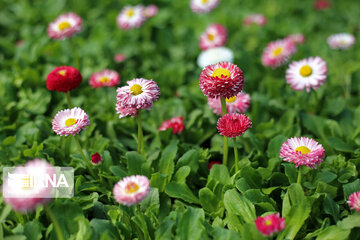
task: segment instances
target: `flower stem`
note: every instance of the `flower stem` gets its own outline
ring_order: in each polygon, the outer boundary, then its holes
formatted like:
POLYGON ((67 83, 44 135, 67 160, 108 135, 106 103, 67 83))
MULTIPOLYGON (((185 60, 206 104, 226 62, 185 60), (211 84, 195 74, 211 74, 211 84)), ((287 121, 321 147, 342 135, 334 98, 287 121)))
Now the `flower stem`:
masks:
POLYGON ((237 173, 239 170, 239 163, 238 152, 236 143, 236 139, 234 136, 233 141, 234 148, 235 162, 235 172, 237 173))
MULTIPOLYGON (((223 163, 226 167, 227 166, 228 154, 228 141, 227 137, 224 136, 224 142, 223 159, 223 163)), ((225 115, 227 112, 226 103, 226 99, 224 98, 220 98, 221 102, 222 111, 222 115, 225 115)))
POLYGON ((72 49, 74 60, 74 67, 79 70, 79 60, 76 47, 74 42, 71 37, 70 39, 69 37, 69 41, 72 49))
POLYGON ((301 169, 302 171, 302 166, 299 166, 298 171, 297 183, 301 185, 301 178, 302 173, 301 169))
POLYGON ((139 109, 138 112, 137 117, 136 115, 138 126, 138 146, 137 150, 141 155, 143 151, 143 137, 142 124, 141 113, 141 109, 139 109))
POLYGON ((83 159, 89 170, 91 175, 95 178, 96 178, 96 176, 94 172, 92 167, 93 167, 90 163, 90 162, 86 157, 83 151, 81 146, 77 135, 75 135, 74 138, 78 148, 78 150, 80 153, 83 159))
POLYGON ((44 208, 45 208, 47 214, 51 220, 53 224, 57 238, 59 240, 64 240, 64 237, 60 226, 58 222, 55 217, 55 216, 49 207, 45 206, 44 208))
POLYGON ((71 100, 70 91, 67 91, 66 93, 67 103, 68 101, 68 106, 71 110, 72 106, 71 100))

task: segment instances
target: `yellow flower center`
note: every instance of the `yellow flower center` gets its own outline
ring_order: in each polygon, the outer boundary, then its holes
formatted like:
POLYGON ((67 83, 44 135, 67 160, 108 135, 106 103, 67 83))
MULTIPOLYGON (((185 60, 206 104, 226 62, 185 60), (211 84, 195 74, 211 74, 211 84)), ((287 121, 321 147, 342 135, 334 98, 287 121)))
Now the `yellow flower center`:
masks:
POLYGON ((70 118, 65 121, 65 125, 68 127, 73 125, 78 121, 74 118, 70 118))
POLYGON ((236 101, 237 97, 236 99, 236 96, 232 96, 234 97, 226 98, 226 102, 229 103, 234 103, 232 102, 236 101))
POLYGON ((224 68, 218 68, 214 70, 212 74, 212 77, 216 77, 221 78, 224 76, 224 77, 229 78, 230 76, 230 71, 224 68))
POLYGON ((300 71, 300 75, 304 77, 310 76, 312 73, 312 68, 310 66, 306 65, 305 65, 301 67, 300 71))
POLYGON ((135 84, 131 86, 130 91, 132 92, 129 92, 133 95, 138 95, 142 93, 143 91, 142 92, 142 87, 140 85, 136 84, 135 84))
POLYGON ((298 147, 294 150, 300 152, 303 154, 307 154, 311 152, 311 150, 305 146, 302 146, 298 147))
POLYGON ((60 75, 65 76, 66 70, 62 70, 58 72, 60 75))
POLYGON ((215 37, 215 35, 213 34, 208 34, 208 39, 211 41, 213 41, 215 37))
POLYGON ((283 52, 283 48, 281 47, 279 47, 273 50, 273 54, 275 57, 279 55, 283 52))
POLYGON ((104 83, 106 83, 110 81, 111 80, 107 77, 101 77, 99 80, 99 82, 104 83))
POLYGON ((134 10, 133 9, 129 9, 129 11, 128 9, 126 13, 128 17, 132 17, 134 14, 134 10))
POLYGON ((202 3, 205 4, 210 0, 202 0, 202 3))
POLYGON ((139 185, 133 182, 130 182, 125 188, 125 192, 129 194, 136 192, 139 188, 139 185))
POLYGON ((266 226, 268 226, 272 224, 272 221, 270 220, 266 220, 265 223, 266 226))
POLYGON ((64 30, 72 26, 71 25, 69 22, 65 21, 63 22, 61 22, 58 27, 59 27, 59 30, 64 30))

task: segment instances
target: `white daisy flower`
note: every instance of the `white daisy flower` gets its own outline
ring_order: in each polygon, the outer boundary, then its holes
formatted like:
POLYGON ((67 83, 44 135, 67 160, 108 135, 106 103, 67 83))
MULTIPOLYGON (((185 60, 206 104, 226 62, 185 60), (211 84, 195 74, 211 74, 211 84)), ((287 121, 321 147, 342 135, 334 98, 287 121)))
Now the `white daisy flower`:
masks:
POLYGON ((294 90, 299 91, 306 89, 307 92, 309 92, 311 88, 315 90, 319 88, 326 80, 327 76, 327 66, 324 60, 317 56, 318 57, 310 57, 310 58, 292 62, 286 72, 286 80, 294 90))

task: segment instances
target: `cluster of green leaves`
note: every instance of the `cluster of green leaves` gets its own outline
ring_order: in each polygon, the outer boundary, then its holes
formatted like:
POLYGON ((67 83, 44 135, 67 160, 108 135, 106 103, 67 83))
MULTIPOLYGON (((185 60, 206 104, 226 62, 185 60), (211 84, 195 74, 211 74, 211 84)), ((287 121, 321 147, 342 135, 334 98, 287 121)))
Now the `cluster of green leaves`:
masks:
MULTIPOLYGON (((145 4, 156 3, 160 9, 158 15, 148 20, 141 28, 125 31, 118 29, 115 19, 124 5, 142 3, 138 1, 69 1, 63 0, 51 1, 3 0, 0 4, 0 67, 0 168, 21 164, 34 158, 43 158, 57 166, 72 166, 75 170, 75 195, 72 200, 56 199, 49 206, 59 223, 66 239, 252 239, 265 239, 257 231, 254 222, 257 216, 278 212, 286 219, 286 229, 277 235, 277 239, 316 239, 323 240, 360 239, 360 215, 352 213, 346 202, 350 194, 360 190, 358 175, 360 164, 360 60, 358 43, 350 51, 333 51, 327 46, 326 39, 331 33, 350 32, 358 38, 360 8, 353 7, 356 2, 351 0, 333 1, 331 9, 319 12, 313 9, 313 1, 308 0, 297 3, 285 0, 267 1, 249 1, 225 0, 212 13, 197 15, 191 12, 188 1, 157 0, 141 2, 145 4), (207 25, 215 22, 224 24, 228 30, 229 39, 226 45, 234 51, 236 64, 245 72, 245 91, 251 95, 251 106, 247 114, 253 122, 253 127, 237 140, 240 154, 240 172, 236 173, 232 167, 234 158, 230 150, 229 168, 216 164, 209 172, 208 161, 221 161, 223 140, 216 132, 217 117, 210 110, 198 86, 198 79, 201 69, 196 66, 196 58, 199 53, 198 38, 207 25), (90 117, 91 125, 80 134, 80 140, 87 156, 99 151, 104 161, 94 169, 97 178, 91 177, 77 149, 73 138, 56 136, 51 128, 51 119, 58 111, 66 108, 65 95, 47 91, 45 84, 46 75, 56 66, 73 64, 74 60, 69 41, 56 41, 49 39, 46 33, 47 25, 59 15, 69 11, 77 12, 83 19, 83 31, 73 38, 80 57, 80 70, 84 79, 80 87, 72 92, 73 104, 84 109, 90 117), (115 89, 91 89, 87 83, 91 73, 105 68, 117 70, 121 77, 122 84, 135 77, 154 79, 161 87, 161 97, 150 112, 144 112, 145 155, 136 154, 136 122, 131 117, 119 119, 115 112, 115 89), (311 56, 321 56, 327 63, 329 72, 327 82, 318 90, 309 94, 292 90, 285 82, 285 67, 274 70, 262 67, 260 59, 263 49, 268 42, 295 32, 302 32, 308 38, 291 59, 297 60, 311 56), (318 169, 303 170, 302 186, 296 183, 297 171, 293 164, 283 162, 279 157, 280 146, 290 136, 308 136, 315 139, 325 147, 327 157, 318 169), (151 193, 140 205, 143 217, 135 207, 127 207, 117 204, 112 195, 113 185, 122 178, 133 174, 143 174, 151 180, 151 193), (185 131, 179 135, 173 135, 170 130, 162 132, 156 130, 162 121, 174 116, 184 116, 185 131), (264 13, 268 20, 267 26, 241 26, 243 17, 252 12, 264 13), (121 51, 128 57, 124 63, 114 63, 113 56, 121 51)), ((56 239, 55 229, 49 217, 41 206, 34 212, 23 215, 11 210, 0 197, 0 239, 56 239)))

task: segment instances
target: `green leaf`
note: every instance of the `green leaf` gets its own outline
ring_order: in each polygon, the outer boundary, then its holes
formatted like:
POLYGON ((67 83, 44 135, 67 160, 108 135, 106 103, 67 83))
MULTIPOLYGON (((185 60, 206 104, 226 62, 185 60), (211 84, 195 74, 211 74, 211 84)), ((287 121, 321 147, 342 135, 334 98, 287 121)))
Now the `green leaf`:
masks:
POLYGON ((205 215, 203 210, 198 208, 189 207, 181 218, 177 226, 176 232, 178 238, 184 240, 188 239, 197 240, 204 240, 208 239, 208 238, 205 227, 204 228, 205 215))
POLYGON ((330 145, 335 149, 339 151, 346 152, 352 152, 354 150, 352 145, 348 144, 344 142, 340 139, 338 138, 330 137, 327 139, 330 145))
POLYGON ((297 169, 296 170, 295 165, 291 163, 283 163, 280 165, 284 166, 285 170, 285 175, 288 177, 289 183, 296 183, 297 179, 297 174, 298 176, 297 169))
POLYGON ((207 211, 211 213, 211 212, 215 212, 218 208, 218 204, 219 200, 216 196, 209 188, 205 187, 199 190, 199 198, 201 206, 207 211))
POLYGON ((241 169, 240 176, 242 176, 244 178, 251 188, 259 188, 261 187, 262 179, 261 175, 257 172, 251 167, 248 166, 241 169))
POLYGON ((110 169, 110 172, 114 174, 114 175, 118 177, 123 178, 129 175, 127 173, 121 166, 110 166, 109 171, 110 169))
POLYGON ((356 179, 356 180, 350 183, 344 184, 343 187, 344 195, 347 200, 348 198, 351 194, 355 192, 360 191, 360 179, 356 179))
POLYGON ((7 146, 15 143, 16 141, 16 136, 10 136, 8 137, 3 140, 4 147, 5 146, 7 146))
POLYGON ((199 167, 199 161, 200 155, 198 150, 192 149, 188 151, 184 154, 184 155, 180 157, 178 161, 177 160, 176 168, 179 168, 183 166, 189 166, 191 169, 191 173, 194 174, 196 173, 199 167))
POLYGON ((227 211, 238 216, 240 216, 242 221, 245 222, 249 222, 247 223, 253 222, 256 218, 255 208, 253 204, 246 198, 238 193, 236 189, 232 189, 225 192, 224 197, 224 204, 227 211))
POLYGON ((279 135, 271 139, 268 146, 267 155, 269 158, 278 157, 280 156, 280 150, 281 146, 287 139, 286 137, 282 135, 279 135))
POLYGON ((167 175, 170 182, 170 180, 172 175, 174 171, 174 160, 176 156, 178 147, 177 146, 179 141, 177 140, 172 140, 170 144, 163 150, 159 163, 159 173, 167 175))
POLYGON ((340 216, 339 215, 339 206, 331 197, 327 195, 324 200, 323 204, 324 212, 328 214, 333 217, 334 221, 336 222, 338 221, 340 216))
POLYGON ((309 216, 311 211, 311 205, 305 196, 303 191, 301 185, 295 183, 290 186, 286 194, 283 201, 283 206, 282 217, 285 217, 286 221, 286 228, 278 235, 278 239, 294 239, 300 229, 306 220, 309 216))
POLYGON ((174 238, 172 231, 173 226, 174 228, 175 222, 169 219, 166 219, 166 220, 162 222, 158 229, 156 230, 155 235, 155 240, 171 239, 175 239, 174 238))
POLYGON ((27 240, 38 240, 42 238, 41 230, 41 226, 40 222, 35 219, 31 221, 26 223, 24 227, 24 234, 27 238, 27 240))
POLYGON ((321 231, 321 232, 316 239, 317 240, 347 240, 350 233, 350 230, 345 230, 340 228, 340 227, 335 226, 331 226, 321 231))
POLYGON ((215 227, 212 233, 212 235, 214 239, 229 240, 241 240, 241 239, 238 233, 234 231, 218 227, 215 227))
POLYGON ((158 188, 159 190, 159 192, 163 192, 167 183, 167 175, 163 174, 161 174, 158 172, 151 175, 150 183, 151 187, 158 188))
POLYGON ((197 198, 188 187, 186 184, 178 183, 174 182, 170 182, 170 183, 166 185, 165 190, 166 194, 170 196, 170 197, 177 198, 181 199, 189 203, 194 203, 198 204, 200 203, 198 199, 197 198))
POLYGON ((126 153, 127 162, 128 172, 131 175, 142 174, 142 171, 141 167, 145 160, 143 156, 137 152, 133 151, 126 153))
POLYGON ((355 213, 357 214, 350 215, 346 218, 339 222, 337 222, 337 226, 344 230, 349 230, 351 229, 360 227, 360 215, 359 213, 355 213))
POLYGON ((186 179, 190 173, 191 170, 189 166, 182 166, 182 167, 178 169, 178 170, 175 174, 174 176, 174 180, 179 183, 185 183, 186 181, 186 179))
POLYGON ((231 184, 231 179, 227 167, 221 164, 215 164, 211 169, 208 178, 207 187, 213 190, 213 188, 217 182, 219 182, 223 185, 231 184))
POLYGON ((108 237, 105 239, 119 239, 120 237, 117 232, 117 231, 110 221, 111 220, 93 218, 90 222, 91 226, 94 230, 94 232, 100 237, 97 239, 102 239, 102 237, 108 237))

